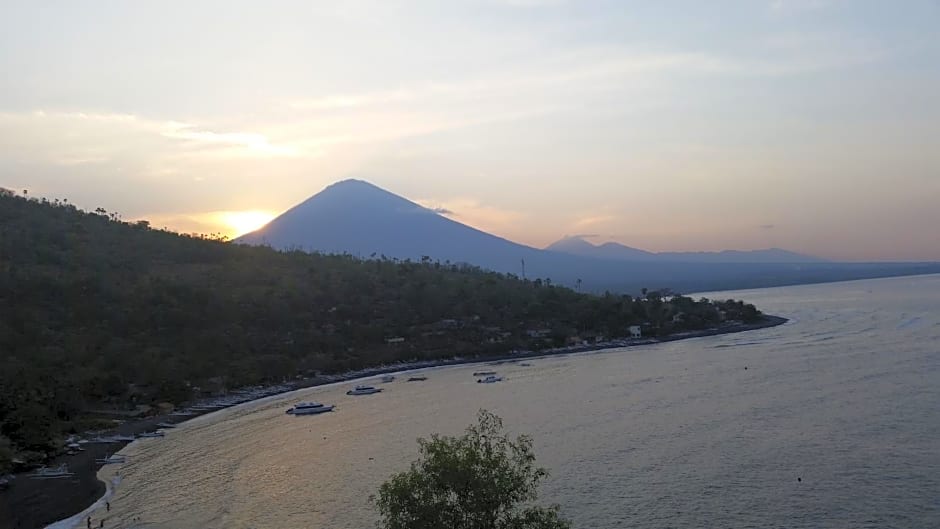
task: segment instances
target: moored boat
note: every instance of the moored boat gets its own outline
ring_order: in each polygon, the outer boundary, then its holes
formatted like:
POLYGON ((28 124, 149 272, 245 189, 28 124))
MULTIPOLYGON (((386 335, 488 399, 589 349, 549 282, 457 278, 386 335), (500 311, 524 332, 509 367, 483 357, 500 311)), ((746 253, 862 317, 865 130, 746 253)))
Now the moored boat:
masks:
POLYGON ((67 464, 63 464, 56 467, 49 468, 44 466, 40 468, 34 473, 30 475, 31 478, 36 479, 52 479, 65 478, 74 476, 74 473, 69 471, 67 464))
POLYGON ((285 412, 288 414, 297 415, 309 415, 323 413, 332 411, 335 406, 333 405, 326 405, 316 402, 301 402, 296 404, 285 412))
POLYGON ((346 392, 347 395, 368 395, 377 393, 382 391, 382 389, 371 386, 362 385, 358 385, 353 389, 346 392))
POLYGON ((156 431, 152 432, 144 432, 137 435, 137 438, 161 438, 165 436, 165 433, 161 431, 156 431))
POLYGON ((126 462, 126 456, 120 455, 112 455, 107 457, 103 458, 96 459, 96 463, 105 464, 120 464, 126 462))

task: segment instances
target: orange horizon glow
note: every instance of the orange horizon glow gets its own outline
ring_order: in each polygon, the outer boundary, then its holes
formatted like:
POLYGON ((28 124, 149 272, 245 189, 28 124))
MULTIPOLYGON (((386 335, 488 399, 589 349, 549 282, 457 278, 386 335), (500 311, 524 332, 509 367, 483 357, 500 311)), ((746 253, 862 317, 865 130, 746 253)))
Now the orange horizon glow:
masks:
POLYGON ((257 230, 261 228, 276 217, 278 213, 262 210, 246 210, 244 211, 231 211, 219 212, 214 215, 215 219, 219 222, 222 233, 232 238, 236 238, 240 236, 257 230))

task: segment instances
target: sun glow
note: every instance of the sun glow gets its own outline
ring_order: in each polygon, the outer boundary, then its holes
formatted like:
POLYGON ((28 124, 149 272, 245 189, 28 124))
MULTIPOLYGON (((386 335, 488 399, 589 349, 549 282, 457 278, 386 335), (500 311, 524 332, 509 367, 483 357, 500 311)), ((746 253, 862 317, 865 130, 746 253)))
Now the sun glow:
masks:
POLYGON ((234 238, 256 230, 262 227, 269 222, 277 215, 273 212, 260 210, 250 210, 246 211, 231 211, 220 213, 220 221, 228 228, 229 235, 234 238))

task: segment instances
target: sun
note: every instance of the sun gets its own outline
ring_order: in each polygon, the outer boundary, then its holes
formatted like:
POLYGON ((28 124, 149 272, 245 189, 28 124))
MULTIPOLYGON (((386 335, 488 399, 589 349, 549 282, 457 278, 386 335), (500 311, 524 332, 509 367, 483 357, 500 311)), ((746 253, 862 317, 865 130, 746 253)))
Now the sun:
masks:
POLYGON ((246 211, 229 211, 221 213, 221 221, 228 229, 230 236, 234 238, 256 230, 262 227, 269 222, 277 215, 273 212, 260 210, 248 210, 246 211))

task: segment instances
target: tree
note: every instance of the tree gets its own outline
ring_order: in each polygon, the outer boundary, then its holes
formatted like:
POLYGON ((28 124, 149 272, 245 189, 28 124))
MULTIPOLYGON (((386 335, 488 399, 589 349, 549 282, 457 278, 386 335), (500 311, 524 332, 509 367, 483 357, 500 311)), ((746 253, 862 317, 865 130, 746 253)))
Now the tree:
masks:
POLYGON ((8 471, 12 468, 13 451, 11 441, 0 433, 0 475, 8 471))
POLYGON ((530 436, 520 436, 513 440, 503 433, 501 418, 485 410, 480 410, 477 424, 469 426, 464 435, 457 437, 433 435, 430 440, 418 439, 421 456, 407 471, 394 475, 380 487, 378 498, 374 498, 382 518, 379 527, 388 529, 569 529, 570 523, 559 515, 558 506, 541 507, 530 504, 537 498, 537 484, 548 475, 546 470, 536 466, 530 436))

